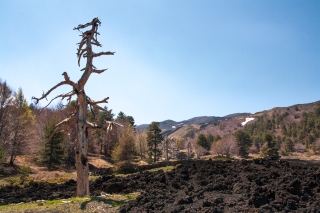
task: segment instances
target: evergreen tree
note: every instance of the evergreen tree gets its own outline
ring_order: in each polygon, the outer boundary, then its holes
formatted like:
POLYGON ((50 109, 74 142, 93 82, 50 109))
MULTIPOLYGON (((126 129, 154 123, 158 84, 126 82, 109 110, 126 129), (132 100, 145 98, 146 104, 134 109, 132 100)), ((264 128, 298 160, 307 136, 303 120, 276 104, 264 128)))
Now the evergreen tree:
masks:
POLYGON ((270 133, 265 133, 263 137, 263 141, 265 142, 261 149, 260 155, 263 157, 266 157, 274 160, 279 159, 278 149, 276 147, 276 142, 273 135, 270 133))
POLYGON ((286 138, 284 145, 285 151, 288 152, 293 152, 294 150, 294 145, 293 141, 289 138, 286 138))
POLYGON ((239 150, 239 155, 242 157, 247 157, 248 155, 248 149, 252 144, 252 140, 250 138, 249 134, 242 130, 238 130, 238 131, 234 133, 234 135, 236 139, 239 150))
POLYGON ((126 116, 126 118, 125 118, 128 123, 135 129, 135 127, 136 127, 134 118, 131 116, 126 116))
POLYGON ((211 134, 207 134, 206 137, 207 140, 210 145, 210 148, 213 143, 214 141, 214 136, 210 133, 211 134))
POLYGON ((203 134, 199 134, 197 140, 196 144, 198 145, 196 146, 200 146, 206 149, 207 150, 211 149, 210 148, 210 144, 207 140, 206 136, 203 134))
POLYGON ((121 110, 118 114, 117 118, 115 119, 118 121, 120 121, 124 122, 126 118, 126 116, 121 110))
POLYGON ((163 141, 162 130, 159 128, 160 122, 152 122, 149 126, 147 133, 147 141, 149 149, 148 154, 151 161, 152 157, 154 162, 155 162, 159 159, 161 155, 161 151, 158 147, 159 144, 163 141))
POLYGON ((63 147, 64 135, 61 131, 56 133, 52 136, 53 133, 56 127, 54 126, 58 123, 58 118, 54 116, 53 116, 46 125, 45 124, 44 131, 43 148, 41 153, 42 161, 47 164, 48 169, 50 170, 54 164, 61 164, 63 160, 65 152, 64 148, 63 147))

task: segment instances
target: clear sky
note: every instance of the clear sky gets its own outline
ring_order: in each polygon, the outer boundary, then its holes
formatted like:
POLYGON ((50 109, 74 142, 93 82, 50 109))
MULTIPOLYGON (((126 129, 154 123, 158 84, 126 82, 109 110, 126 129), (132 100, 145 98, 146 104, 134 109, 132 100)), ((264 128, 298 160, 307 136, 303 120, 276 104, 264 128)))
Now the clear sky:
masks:
MULTIPOLYGON (((95 17, 99 17, 102 23, 98 39, 104 46, 94 51, 116 51, 115 56, 103 56, 93 61, 98 69, 109 68, 101 74, 92 74, 86 86, 86 93, 93 99, 99 100, 105 97, 110 97, 107 107, 117 113, 121 111, 134 117, 137 124, 147 124, 153 121, 162 121, 168 119, 179 121, 198 116, 224 116, 228 114, 242 112, 255 112, 275 107, 314 102, 320 99, 320 0, 270 0, 266 1, 248 0, 189 0, 138 0, 132 1, 82 0, 54 1, 32 0, 0 1, 0 78, 6 81, 15 90, 21 86, 29 103, 32 96, 38 97, 63 79, 62 72, 67 71, 72 81, 77 81, 81 75, 80 69, 84 67, 85 62, 84 58, 80 68, 77 64, 76 49, 81 37, 77 31, 71 30, 78 25, 87 23, 95 17)), ((72 90, 67 86, 63 86, 50 97, 72 90)), ((45 99, 41 105, 48 103, 45 99)))

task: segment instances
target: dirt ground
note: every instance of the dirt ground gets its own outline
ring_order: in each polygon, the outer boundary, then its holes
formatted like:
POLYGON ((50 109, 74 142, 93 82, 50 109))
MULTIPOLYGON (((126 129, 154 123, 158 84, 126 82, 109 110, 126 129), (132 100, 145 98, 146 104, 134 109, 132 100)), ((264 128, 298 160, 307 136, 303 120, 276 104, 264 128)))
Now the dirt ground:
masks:
MULTIPOLYGON (((90 183, 91 195, 98 196, 103 192, 107 194, 141 192, 137 199, 121 206, 120 212, 320 212, 320 175, 319 164, 298 160, 289 160, 271 161, 264 159, 253 159, 255 160, 223 161, 217 161, 205 160, 176 162, 176 168, 168 172, 159 171, 155 172, 142 172, 124 177, 111 175, 107 168, 104 175, 102 169, 99 173, 103 176, 90 183)), ((15 203, 73 197, 76 189, 76 183, 73 179, 63 184, 38 183, 32 182, 25 188, 6 186, 0 190, 0 204, 15 203)))

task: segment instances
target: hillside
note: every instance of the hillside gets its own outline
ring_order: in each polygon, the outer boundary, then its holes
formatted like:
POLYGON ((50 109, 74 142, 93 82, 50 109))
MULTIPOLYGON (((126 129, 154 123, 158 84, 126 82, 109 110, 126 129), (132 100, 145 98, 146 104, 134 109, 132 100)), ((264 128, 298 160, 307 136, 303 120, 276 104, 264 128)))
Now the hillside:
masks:
MULTIPOLYGON (((222 117, 206 117, 206 116, 194 118, 187 120, 189 122, 180 122, 185 124, 181 126, 175 126, 175 129, 168 130, 168 124, 166 127, 167 129, 163 129, 164 135, 176 138, 191 137, 201 133, 206 135, 207 134, 218 135, 222 136, 235 133, 235 131, 244 129, 248 131, 249 127, 253 131, 260 132, 273 131, 276 136, 284 136, 281 129, 284 125, 289 127, 291 123, 300 123, 302 119, 304 114, 310 113, 316 108, 320 101, 311 103, 303 104, 297 104, 292 106, 284 107, 277 107, 252 114, 246 113, 237 113, 229 115, 222 117), (257 126, 252 126, 256 121, 274 123, 274 128, 263 127, 259 129, 257 126), (245 128, 241 123, 245 122, 248 117, 255 119, 245 123, 245 128), (208 118, 215 118, 214 122, 199 122, 202 121, 208 121, 208 118)), ((169 123, 167 119, 166 123, 169 123)))

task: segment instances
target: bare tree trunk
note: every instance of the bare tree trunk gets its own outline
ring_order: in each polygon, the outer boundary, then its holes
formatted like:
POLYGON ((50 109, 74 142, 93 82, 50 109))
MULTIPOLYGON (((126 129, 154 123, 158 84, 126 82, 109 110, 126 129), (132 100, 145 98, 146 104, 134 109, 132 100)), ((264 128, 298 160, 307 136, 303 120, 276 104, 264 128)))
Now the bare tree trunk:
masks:
POLYGON ((154 162, 156 162, 156 153, 157 149, 156 151, 157 146, 156 139, 156 131, 154 131, 155 140, 154 141, 155 148, 154 149, 154 162))
POLYGON ((80 196, 89 195, 89 183, 88 179, 89 175, 89 169, 87 156, 88 146, 88 132, 86 124, 86 105, 87 107, 86 99, 81 95, 78 96, 79 106, 79 110, 77 122, 76 126, 77 126, 78 139, 78 143, 76 145, 76 151, 75 155, 77 175, 77 195, 80 196))
POLYGON ((17 138, 18 130, 15 130, 13 142, 11 151, 10 160, 10 165, 13 165, 16 155, 16 148, 17 138))

